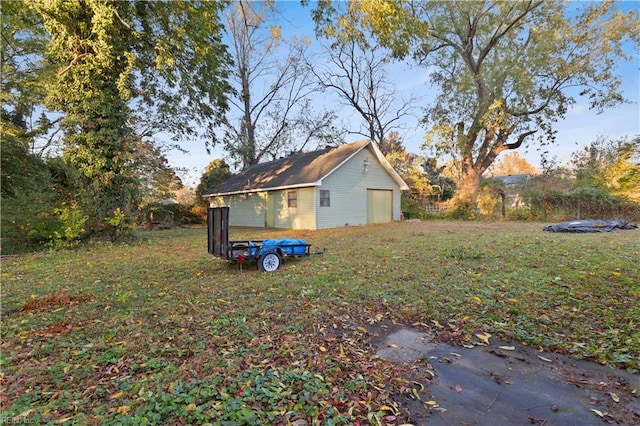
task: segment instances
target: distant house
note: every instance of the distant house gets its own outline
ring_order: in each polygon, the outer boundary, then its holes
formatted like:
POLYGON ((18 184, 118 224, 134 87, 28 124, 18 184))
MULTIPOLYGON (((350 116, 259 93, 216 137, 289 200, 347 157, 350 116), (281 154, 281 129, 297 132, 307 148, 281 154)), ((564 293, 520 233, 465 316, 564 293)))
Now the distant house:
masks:
POLYGON ((490 180, 504 184, 506 186, 513 186, 518 184, 523 183, 531 179, 531 174, 514 174, 512 175, 504 175, 494 176, 490 178, 490 180))
POLYGON ((523 201, 519 191, 521 185, 530 180, 532 176, 529 174, 515 174, 511 175, 504 175, 494 176, 489 179, 492 182, 500 183, 505 187, 502 196, 504 197, 503 202, 504 207, 518 208, 523 205, 523 201))
POLYGON ((176 200, 172 198, 168 198, 158 202, 158 204, 165 205, 175 205, 180 203, 176 200))
POLYGON ((389 222, 400 219, 400 195, 402 190, 407 190, 408 186, 390 165, 374 142, 362 141, 305 153, 299 153, 273 161, 252 166, 205 194, 211 207, 224 206, 230 207, 230 226, 243 226, 270 227, 289 229, 320 229, 351 225, 389 222))

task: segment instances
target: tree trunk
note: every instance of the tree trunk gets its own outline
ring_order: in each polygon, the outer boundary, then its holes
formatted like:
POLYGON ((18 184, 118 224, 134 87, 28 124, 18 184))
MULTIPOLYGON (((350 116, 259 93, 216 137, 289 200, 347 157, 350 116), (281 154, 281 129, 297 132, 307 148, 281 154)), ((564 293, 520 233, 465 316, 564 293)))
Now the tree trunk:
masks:
POLYGON ((462 174, 457 192, 454 200, 456 204, 467 204, 474 207, 476 204, 477 198, 480 192, 480 174, 476 169, 471 166, 463 167, 462 174))

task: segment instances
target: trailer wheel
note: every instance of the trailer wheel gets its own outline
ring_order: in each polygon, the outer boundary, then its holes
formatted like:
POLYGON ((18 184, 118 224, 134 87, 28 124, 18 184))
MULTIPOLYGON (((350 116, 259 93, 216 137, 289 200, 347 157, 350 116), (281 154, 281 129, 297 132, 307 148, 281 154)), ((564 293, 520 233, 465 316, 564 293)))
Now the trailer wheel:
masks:
POLYGON ((258 261, 258 265, 260 270, 267 272, 272 272, 278 269, 281 263, 281 258, 278 253, 272 252, 268 252, 270 253, 265 253, 261 255, 258 261))

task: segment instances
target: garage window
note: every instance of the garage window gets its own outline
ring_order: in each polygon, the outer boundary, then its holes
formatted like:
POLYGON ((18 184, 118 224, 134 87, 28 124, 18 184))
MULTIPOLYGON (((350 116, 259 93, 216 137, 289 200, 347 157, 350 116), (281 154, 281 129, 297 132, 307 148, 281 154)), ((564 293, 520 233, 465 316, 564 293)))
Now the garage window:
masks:
POLYGON ((288 208, 297 207, 297 191, 290 191, 287 193, 288 201, 288 208))
POLYGON ((330 191, 328 190, 320 190, 320 206, 323 207, 330 207, 330 191))

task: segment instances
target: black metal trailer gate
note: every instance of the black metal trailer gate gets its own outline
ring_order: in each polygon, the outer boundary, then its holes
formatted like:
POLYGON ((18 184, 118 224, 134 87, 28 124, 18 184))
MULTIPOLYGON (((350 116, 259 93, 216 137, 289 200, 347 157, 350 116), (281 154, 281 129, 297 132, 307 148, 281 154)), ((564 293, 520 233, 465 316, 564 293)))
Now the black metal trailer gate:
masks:
POLYGON ((229 241, 228 236, 228 229, 229 207, 221 207, 219 208, 209 208, 207 217, 208 241, 208 252, 213 255, 227 260, 227 250, 229 241))

